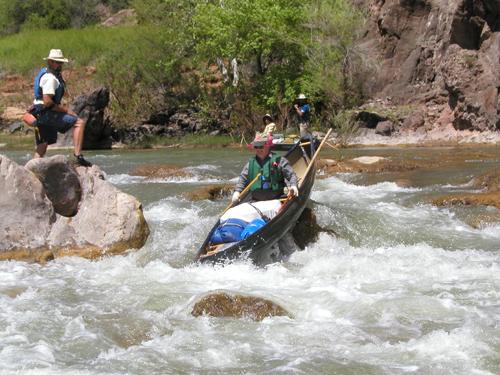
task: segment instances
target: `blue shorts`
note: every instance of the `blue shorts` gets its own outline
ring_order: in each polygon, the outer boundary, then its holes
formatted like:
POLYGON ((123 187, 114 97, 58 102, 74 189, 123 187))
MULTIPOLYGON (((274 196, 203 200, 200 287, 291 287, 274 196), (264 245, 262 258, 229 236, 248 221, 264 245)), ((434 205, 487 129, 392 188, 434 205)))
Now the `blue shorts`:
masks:
POLYGON ((36 144, 38 145, 43 143, 52 144, 57 142, 57 133, 64 133, 74 126, 74 125, 78 119, 77 117, 66 113, 53 111, 49 110, 45 110, 37 116, 37 123, 38 131, 36 135, 36 144))

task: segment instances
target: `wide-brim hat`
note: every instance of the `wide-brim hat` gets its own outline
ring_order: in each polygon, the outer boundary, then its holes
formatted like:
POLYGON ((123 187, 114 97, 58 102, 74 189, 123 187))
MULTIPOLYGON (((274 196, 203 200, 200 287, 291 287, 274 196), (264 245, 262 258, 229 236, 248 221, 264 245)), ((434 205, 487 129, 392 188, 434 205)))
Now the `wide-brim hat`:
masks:
POLYGON ((297 99, 300 100, 306 100, 307 98, 305 94, 302 93, 298 95, 297 99))
POLYGON ((259 147, 270 146, 272 143, 272 137, 271 140, 268 136, 267 138, 261 135, 262 134, 257 134, 251 144, 250 143, 251 148, 259 147))
POLYGON ((49 53, 48 57, 44 58, 44 60, 51 60, 66 63, 69 61, 68 59, 64 57, 62 50, 58 49, 51 49, 49 53))

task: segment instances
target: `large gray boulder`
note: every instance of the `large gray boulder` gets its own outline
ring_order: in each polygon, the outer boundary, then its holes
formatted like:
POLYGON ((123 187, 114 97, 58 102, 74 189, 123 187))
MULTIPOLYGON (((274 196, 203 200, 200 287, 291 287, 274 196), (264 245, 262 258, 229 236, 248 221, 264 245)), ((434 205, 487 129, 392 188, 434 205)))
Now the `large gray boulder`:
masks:
POLYGON ((90 168, 75 167, 58 156, 28 163, 28 167, 34 170, 36 174, 0 155, 0 212, 9 214, 3 216, 0 222, 0 259, 10 259, 44 261, 65 255, 77 255, 89 258, 93 258, 107 254, 115 254, 130 249, 136 249, 143 246, 149 234, 149 229, 143 215, 141 203, 135 198, 122 192, 105 180, 102 172, 96 165, 90 168), (73 184, 72 178, 65 180, 71 169, 76 176, 81 188, 80 197, 76 205, 76 212, 72 212, 72 217, 63 216, 57 213, 54 207, 66 209, 73 206, 78 193, 70 193, 71 197, 67 202, 73 202, 67 206, 59 201, 67 198, 62 189, 54 189, 58 182, 62 186, 69 180, 69 189, 78 190, 77 184, 73 184), (54 173, 55 165, 68 173, 54 173), (47 191, 44 186, 49 186, 47 191))
POLYGON ((46 239, 56 218, 53 206, 46 194, 42 184, 34 174, 5 157, 0 155, 0 234, 0 260, 22 258, 32 258, 32 252, 43 251, 46 246, 46 239))

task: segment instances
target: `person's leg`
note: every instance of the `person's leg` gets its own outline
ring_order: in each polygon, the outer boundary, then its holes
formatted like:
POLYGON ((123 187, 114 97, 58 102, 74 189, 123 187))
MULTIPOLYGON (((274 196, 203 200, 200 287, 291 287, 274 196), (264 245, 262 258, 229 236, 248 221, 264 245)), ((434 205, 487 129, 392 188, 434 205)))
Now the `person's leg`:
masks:
POLYGON ((299 124, 300 132, 300 137, 305 139, 308 134, 308 124, 306 123, 301 123, 299 124))
POLYGON ((34 158, 43 158, 47 150, 48 144, 46 143, 41 143, 36 145, 36 149, 35 151, 34 158))
POLYGON ((86 124, 84 120, 80 118, 79 117, 73 127, 73 135, 74 153, 76 156, 81 155, 81 151, 82 149, 85 126, 85 124, 86 124))

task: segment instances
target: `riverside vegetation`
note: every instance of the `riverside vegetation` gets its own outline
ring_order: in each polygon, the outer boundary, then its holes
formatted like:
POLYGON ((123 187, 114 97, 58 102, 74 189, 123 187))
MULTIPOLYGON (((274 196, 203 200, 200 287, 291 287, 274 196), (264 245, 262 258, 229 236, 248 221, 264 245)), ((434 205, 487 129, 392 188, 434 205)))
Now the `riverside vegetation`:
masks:
MULTIPOLYGON (((195 116, 234 136, 250 135, 260 123, 260 115, 266 112, 276 113, 278 124, 291 124, 293 102, 299 92, 306 92, 316 105, 315 126, 329 127, 339 112, 360 103, 362 96, 361 83, 364 70, 354 44, 362 29, 364 17, 361 11, 344 0, 335 1, 229 0, 222 5, 218 2, 158 0, 89 1, 80 3, 69 0, 52 0, 46 10, 36 6, 34 1, 12 1, 0 0, 0 35, 0 72, 3 76, 17 74, 30 80, 50 48, 59 47, 73 60, 68 69, 76 70, 91 66, 96 68, 91 78, 95 85, 104 85, 110 89, 112 99, 109 106, 109 115, 115 128, 125 130, 157 113, 167 113, 184 108, 192 108, 195 116), (134 8, 137 24, 129 26, 105 27, 98 25, 104 9, 111 11, 126 7, 134 8)), ((13 94, 2 100, 0 106, 13 105, 12 101, 30 101, 13 94)), ((70 82, 70 89, 87 88, 73 78, 70 82)))

